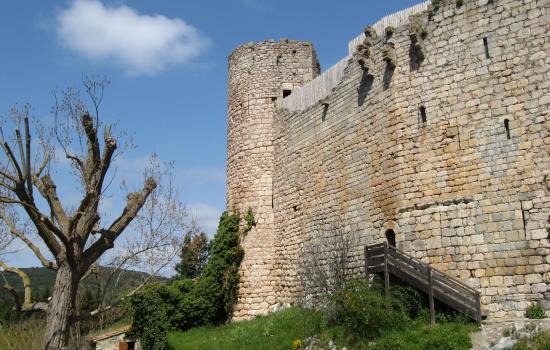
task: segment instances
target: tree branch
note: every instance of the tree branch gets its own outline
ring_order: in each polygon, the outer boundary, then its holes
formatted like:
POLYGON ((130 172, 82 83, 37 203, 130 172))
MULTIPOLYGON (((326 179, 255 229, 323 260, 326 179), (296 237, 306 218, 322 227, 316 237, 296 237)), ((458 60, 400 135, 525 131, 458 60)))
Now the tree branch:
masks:
POLYGON ((100 165, 100 149, 99 142, 97 136, 97 130, 94 126, 92 117, 86 112, 81 118, 82 125, 87 137, 88 151, 86 163, 86 178, 88 179, 87 184, 88 184, 95 174, 100 165))
POLYGON ((20 231, 16 228, 13 222, 4 214, 0 214, 0 218, 2 218, 8 227, 11 234, 17 237, 23 241, 33 252, 40 261, 43 266, 50 269, 57 270, 57 263, 53 262, 46 259, 37 246, 20 231))
POLYGON ((153 275, 149 275, 142 283, 129 293, 107 306, 98 308, 95 310, 86 313, 82 313, 74 317, 72 321, 79 321, 88 319, 99 315, 105 312, 110 310, 119 305, 139 291, 142 288, 149 282, 149 280, 153 278, 153 275))
MULTIPOLYGON (((23 169, 26 169, 26 158, 25 156, 23 143, 21 133, 19 127, 20 120, 18 117, 15 131, 17 143, 19 150, 19 152, 21 167, 23 169)), ((22 169, 22 181, 23 180, 25 180, 25 172, 24 174, 22 169)))
MULTIPOLYGON (((21 309, 28 307, 32 304, 32 290, 30 280, 27 274, 23 271, 17 268, 9 266, 2 261, 0 261, 0 267, 2 267, 4 271, 17 274, 21 279, 23 283, 24 291, 24 299, 23 304, 18 303, 21 305, 21 309)), ((10 285, 7 282, 5 283, 10 285)))
POLYGON ((46 154, 42 163, 37 171, 35 172, 34 177, 39 178, 41 174, 49 162, 50 158, 49 154, 46 153, 46 154))
POLYGON ((26 192, 18 191, 16 193, 19 198, 19 200, 12 199, 8 197, 0 197, 0 202, 9 203, 14 203, 22 205, 22 206, 37 229, 39 235, 52 253, 53 255, 57 257, 61 251, 61 246, 55 237, 58 237, 66 247, 68 245, 68 241, 55 225, 45 216, 39 211, 34 202, 34 201, 27 196, 26 192))
POLYGON ((27 182, 27 188, 30 198, 33 198, 33 187, 32 183, 31 162, 31 139, 29 123, 28 116, 25 116, 24 120, 25 130, 25 141, 26 161, 25 166, 26 164, 25 174, 27 182))
POLYGON ((88 138, 88 158, 86 161, 86 172, 85 176, 86 188, 86 193, 73 217, 71 219, 69 225, 69 231, 72 232, 76 226, 77 232, 83 240, 87 240, 87 236, 99 219, 97 215, 97 209, 102 191, 103 181, 111 163, 112 157, 117 147, 117 143, 115 139, 111 137, 107 128, 105 135, 105 149, 100 161, 100 151, 97 136, 97 130, 93 126, 93 119, 86 113, 82 118, 82 124, 88 138))
POLYGON ((127 200, 127 204, 123 212, 111 225, 108 230, 102 230, 100 238, 89 247, 83 254, 83 267, 85 272, 105 251, 113 247, 116 239, 135 217, 145 202, 147 198, 156 187, 156 181, 152 178, 148 178, 145 183, 141 192, 129 193, 127 200))
POLYGON ((10 185, 4 182, 0 181, 0 186, 1 186, 9 190, 9 191, 14 192, 16 189, 10 185))
POLYGON ((69 221, 65 211, 57 195, 56 186, 54 182, 49 175, 44 175, 41 179, 35 178, 33 182, 37 187, 41 194, 47 201, 50 208, 56 220, 60 226, 63 232, 68 232, 69 225, 69 221))
POLYGON ((4 140, 2 140, 1 144, 4 151, 17 173, 18 179, 20 179, 16 182, 20 182, 23 181, 23 175, 20 167, 8 143, 4 140))
POLYGON ((1 175, 15 183, 17 183, 17 179, 13 176, 7 172, 0 170, 0 175, 1 175))
POLYGON ((156 270, 152 273, 148 275, 146 279, 139 285, 129 293, 119 299, 113 303, 105 307, 101 307, 103 301, 103 297, 100 303, 98 308, 88 313, 78 315, 75 320, 82 320, 97 316, 102 313, 103 313, 112 309, 126 300, 132 296, 136 293, 148 283, 151 279, 155 278, 158 273, 164 268, 165 268, 171 259, 168 259, 165 264, 163 264, 156 270))
POLYGON ((104 153, 102 157, 99 176, 96 187, 97 187, 98 191, 101 191, 106 174, 110 166, 112 159, 114 153, 117 148, 117 140, 110 136, 110 133, 106 130, 104 139, 105 143, 105 148, 104 153))

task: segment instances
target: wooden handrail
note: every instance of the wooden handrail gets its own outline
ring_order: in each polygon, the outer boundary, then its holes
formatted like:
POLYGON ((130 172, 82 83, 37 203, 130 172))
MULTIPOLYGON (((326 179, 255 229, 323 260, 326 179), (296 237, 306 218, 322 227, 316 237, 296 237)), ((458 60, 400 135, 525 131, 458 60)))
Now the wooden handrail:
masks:
POLYGON ((467 314, 481 324, 481 311, 480 294, 478 291, 459 280, 440 271, 400 250, 384 241, 384 243, 367 246, 365 248, 365 272, 367 279, 371 273, 384 273, 385 294, 389 299, 389 286, 390 282, 389 275, 392 274, 404 281, 427 293, 429 297, 431 319, 432 325, 435 321, 435 317, 434 298, 458 310, 467 314))

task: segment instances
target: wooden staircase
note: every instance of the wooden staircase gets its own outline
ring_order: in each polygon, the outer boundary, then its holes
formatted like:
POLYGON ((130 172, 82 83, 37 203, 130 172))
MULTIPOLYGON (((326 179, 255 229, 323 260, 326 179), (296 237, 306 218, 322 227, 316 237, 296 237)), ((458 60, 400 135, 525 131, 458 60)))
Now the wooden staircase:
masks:
POLYGON ((367 279, 370 274, 383 273, 384 277, 385 291, 387 297, 389 298, 389 288, 390 282, 389 275, 391 274, 418 289, 428 294, 429 298, 431 319, 431 323, 435 325, 435 317, 434 298, 457 310, 462 312, 474 319, 480 324, 482 316, 481 312, 480 295, 478 291, 468 286, 462 282, 441 272, 401 251, 386 242, 381 244, 372 245, 365 247, 365 268, 367 279))

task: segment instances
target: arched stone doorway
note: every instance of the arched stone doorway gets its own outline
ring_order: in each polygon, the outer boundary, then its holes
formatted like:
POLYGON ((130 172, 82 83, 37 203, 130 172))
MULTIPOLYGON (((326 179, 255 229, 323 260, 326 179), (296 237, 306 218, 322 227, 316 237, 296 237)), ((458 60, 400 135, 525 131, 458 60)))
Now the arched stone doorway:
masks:
POLYGON ((393 229, 387 229, 385 233, 385 237, 388 244, 394 247, 396 246, 396 237, 395 233, 393 229))
POLYGON ((391 246, 397 247, 398 243, 402 242, 403 238, 400 231, 399 225, 395 221, 391 220, 384 223, 380 231, 380 236, 379 236, 382 241, 387 241, 391 246))

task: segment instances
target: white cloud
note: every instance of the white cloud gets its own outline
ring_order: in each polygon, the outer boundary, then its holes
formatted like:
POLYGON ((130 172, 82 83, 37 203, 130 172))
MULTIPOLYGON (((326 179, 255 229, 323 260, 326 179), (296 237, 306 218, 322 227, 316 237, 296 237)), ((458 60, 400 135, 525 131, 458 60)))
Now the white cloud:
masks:
POLYGON ((202 203, 194 203, 186 206, 189 215, 197 221, 200 227, 206 231, 212 237, 217 228, 222 211, 210 205, 202 203))
POLYGON ((57 14, 57 32, 60 39, 65 46, 86 58, 93 61, 112 62, 122 67, 128 75, 154 75, 173 65, 185 63, 199 56, 209 44, 209 40, 200 34, 198 30, 181 19, 177 18, 171 19, 161 15, 146 15, 138 13, 135 9, 122 5, 115 7, 107 6, 96 0, 75 0, 70 6, 57 14))

